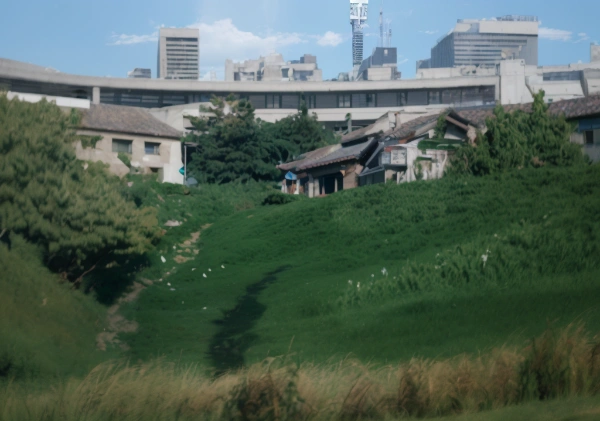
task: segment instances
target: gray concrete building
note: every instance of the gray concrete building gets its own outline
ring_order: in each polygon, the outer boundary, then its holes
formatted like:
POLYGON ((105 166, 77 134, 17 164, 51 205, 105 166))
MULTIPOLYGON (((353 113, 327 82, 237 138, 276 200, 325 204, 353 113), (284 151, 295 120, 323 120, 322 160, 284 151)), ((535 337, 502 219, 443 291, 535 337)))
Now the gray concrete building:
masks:
POLYGON ((432 49, 431 54, 430 68, 445 68, 472 65, 486 67, 495 66, 503 60, 524 60, 526 65, 538 66, 538 45, 539 23, 537 17, 527 16, 506 16, 491 20, 475 20, 461 19, 450 33, 440 39, 432 49))
POLYGON ((397 48, 393 47, 376 47, 373 51, 372 55, 364 60, 359 68, 356 80, 374 81, 397 80, 401 78, 401 75, 397 68, 397 48))
POLYGON ((129 72, 128 73, 127 77, 130 78, 141 78, 150 79, 151 77, 151 69, 139 68, 135 68, 135 69, 129 72))
POLYGON ((591 62, 600 62, 600 44, 592 43, 590 49, 591 47, 591 62))
POLYGON ((172 79, 195 80, 199 80, 199 30, 192 28, 161 28, 159 32, 158 57, 158 72, 157 77, 160 79, 172 79))
POLYGON ((316 56, 306 54, 299 59, 286 62, 281 54, 274 53, 255 60, 247 60, 243 62, 236 63, 231 60, 226 60, 225 65, 225 82, 294 82, 305 81, 318 82, 322 81, 322 70, 318 68, 317 60, 316 56))

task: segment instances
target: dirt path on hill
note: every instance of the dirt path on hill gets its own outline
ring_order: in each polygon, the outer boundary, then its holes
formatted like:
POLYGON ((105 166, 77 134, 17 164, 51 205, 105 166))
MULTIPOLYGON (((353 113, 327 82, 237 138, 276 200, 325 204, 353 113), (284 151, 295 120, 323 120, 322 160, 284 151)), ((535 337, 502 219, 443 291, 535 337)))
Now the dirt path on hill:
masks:
MULTIPOLYGON (((118 299, 117 303, 110 307, 107 312, 107 326, 104 331, 98 334, 96 338, 96 344, 98 349, 102 351, 106 351, 108 345, 116 346, 125 351, 129 349, 129 346, 118 338, 119 333, 135 333, 139 326, 137 322, 128 320, 118 312, 122 304, 134 302, 138 298, 142 291, 156 282, 146 279, 141 279, 141 282, 134 282, 132 286, 126 294, 118 299)), ((182 253, 198 255, 200 250, 193 248, 199 239, 203 230, 210 228, 211 224, 207 224, 202 226, 200 231, 191 234, 191 238, 178 245, 186 251, 178 250, 178 253, 182 253)), ((193 257, 184 257, 180 255, 174 257, 176 263, 181 264, 194 259, 193 257)), ((175 268, 166 272, 163 278, 168 277, 175 268)))

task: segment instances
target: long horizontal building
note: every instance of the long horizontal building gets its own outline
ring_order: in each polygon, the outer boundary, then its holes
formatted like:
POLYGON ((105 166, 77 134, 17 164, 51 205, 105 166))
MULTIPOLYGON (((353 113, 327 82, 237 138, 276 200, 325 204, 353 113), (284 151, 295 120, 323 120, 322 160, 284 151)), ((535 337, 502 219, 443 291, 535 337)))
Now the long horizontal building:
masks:
POLYGON ((207 103, 212 95, 225 96, 231 94, 248 100, 255 106, 257 116, 266 121, 275 121, 296 112, 301 102, 305 101, 310 111, 316 113, 320 121, 332 128, 345 128, 346 114, 351 113, 354 126, 370 125, 387 112, 401 112, 417 116, 449 107, 460 108, 531 102, 531 93, 543 89, 549 92, 549 100, 578 98, 600 91, 600 62, 548 68, 526 66, 523 60, 504 61, 494 68, 488 69, 469 68, 429 69, 420 71, 415 79, 380 81, 334 82, 300 82, 296 83, 274 82, 210 82, 202 81, 97 77, 68 74, 51 69, 7 59, 0 59, 0 90, 67 98, 88 100, 93 104, 110 104, 149 108, 160 118, 178 130, 186 129, 184 116, 198 113, 200 103, 207 103))

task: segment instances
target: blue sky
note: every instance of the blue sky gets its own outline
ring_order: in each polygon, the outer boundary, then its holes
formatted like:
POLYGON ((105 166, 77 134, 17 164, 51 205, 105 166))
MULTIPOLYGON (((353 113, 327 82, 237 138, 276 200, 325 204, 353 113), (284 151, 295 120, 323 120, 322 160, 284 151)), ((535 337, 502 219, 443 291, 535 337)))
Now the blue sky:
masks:
MULTIPOLYGON (((201 30, 201 73, 206 74, 212 70, 222 79, 225 58, 244 60, 274 51, 281 52, 286 60, 296 59, 306 52, 316 55, 326 78, 336 77, 338 73, 351 69, 351 30, 349 22, 349 0, 52 0, 30 0, 21 2, 5 0, 0 17, 0 57, 23 61, 54 68, 67 73, 102 76, 125 77, 128 71, 136 67, 149 67, 156 74, 157 48, 156 33, 159 26, 175 27, 194 26, 201 30)), ((537 15, 541 21, 539 60, 541 65, 589 62, 590 42, 600 42, 600 0, 496 0, 385 0, 384 12, 393 32, 392 45, 398 48, 399 69, 405 78, 414 77, 416 60, 426 58, 437 39, 449 31, 459 18, 491 18, 508 14, 537 15)), ((365 40, 365 52, 369 53, 378 43, 378 17, 381 0, 370 0, 369 28, 365 40)))

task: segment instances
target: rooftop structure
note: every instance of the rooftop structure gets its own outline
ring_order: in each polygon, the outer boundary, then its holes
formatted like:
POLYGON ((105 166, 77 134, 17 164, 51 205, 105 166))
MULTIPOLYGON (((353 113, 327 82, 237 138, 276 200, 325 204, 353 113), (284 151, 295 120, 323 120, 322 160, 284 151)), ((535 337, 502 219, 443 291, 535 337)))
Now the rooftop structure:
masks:
POLYGON ((442 37, 432 49, 431 54, 430 68, 445 68, 469 65, 484 66, 494 66, 503 60, 511 60, 520 59, 524 60, 526 65, 538 65, 538 43, 539 23, 536 17, 526 16, 506 16, 491 20, 477 20, 461 19, 450 33, 442 37))
POLYGON ((143 78, 150 79, 151 77, 151 69, 137 68, 135 68, 135 69, 129 72, 128 73, 127 77, 130 78, 143 78))
POLYGON ((199 80, 199 30, 191 28, 161 28, 159 32, 158 57, 158 72, 157 77, 160 79, 174 79, 199 80))
POLYGON ((261 57, 256 60, 247 60, 240 63, 236 63, 230 60, 226 60, 225 65, 225 81, 230 82, 258 82, 263 81, 268 82, 311 81, 315 82, 322 81, 322 71, 318 67, 316 57, 307 53, 298 60, 285 62, 281 54, 272 54, 265 57, 261 57))
POLYGON ((371 81, 380 80, 399 80, 401 75, 397 69, 397 49, 392 47, 378 47, 373 50, 373 54, 363 61, 358 71, 356 80, 367 80, 371 81))
POLYGON ((361 66, 363 59, 364 34, 363 32, 364 26, 368 18, 368 6, 369 0, 350 0, 350 21, 352 28, 353 35, 352 48, 353 66, 361 66))

